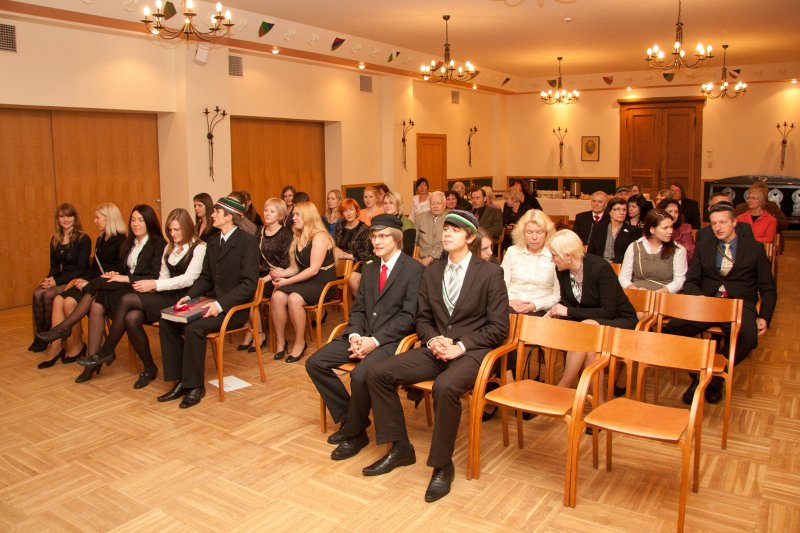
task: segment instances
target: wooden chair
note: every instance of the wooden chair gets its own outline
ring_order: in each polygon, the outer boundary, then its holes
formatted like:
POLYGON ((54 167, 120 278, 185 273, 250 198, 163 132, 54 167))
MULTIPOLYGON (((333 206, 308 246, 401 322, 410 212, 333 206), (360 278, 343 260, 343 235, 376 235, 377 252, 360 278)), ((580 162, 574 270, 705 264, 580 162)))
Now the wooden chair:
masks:
MULTIPOLYGON (((472 478, 478 479, 480 471, 481 417, 486 403, 500 407, 504 446, 509 446, 507 408, 514 409, 516 413, 518 446, 521 450, 524 445, 522 412, 534 413, 560 419, 568 426, 565 458, 566 470, 564 490, 564 506, 570 505, 570 474, 569 445, 575 417, 582 415, 586 394, 577 394, 575 389, 557 386, 522 378, 523 357, 526 342, 565 351, 602 352, 608 340, 610 328, 563 320, 523 315, 519 318, 516 337, 517 363, 516 373, 517 381, 506 384, 507 351, 500 350, 493 352, 493 356, 485 358, 479 372, 477 390, 484 391, 496 362, 500 359, 500 387, 484 395, 476 394, 472 403, 471 417, 472 443, 469 452, 472 478)), ((589 384, 582 376, 577 391, 587 389, 589 384)), ((590 401, 595 405, 597 395, 593 394, 590 401)), ((600 386, 596 380, 595 387, 600 386)))
POLYGON ((218 373, 219 397, 220 402, 224 401, 225 397, 223 380, 224 370, 223 366, 224 340, 226 334, 249 331, 255 341, 256 355, 262 383, 266 381, 261 349, 258 339, 260 339, 260 328, 261 322, 259 308, 262 300, 264 284, 263 280, 259 280, 253 299, 247 303, 232 307, 227 312, 219 332, 211 333, 206 336, 207 341, 212 341, 212 349, 218 373), (235 312, 250 308, 253 320, 245 322, 242 327, 229 329, 228 325, 235 312))
POLYGON ((416 260, 419 260, 420 254, 420 247, 417 243, 414 248, 412 258, 416 260))
POLYGON ((613 270, 616 276, 619 276, 621 269, 622 264, 620 263, 611 263, 612 270, 613 270))
MULTIPOLYGON (((692 482, 692 492, 698 492, 704 391, 711 380, 715 348, 713 340, 671 336, 655 333, 618 329, 613 329, 607 358, 601 359, 601 363, 586 370, 592 376, 600 376, 606 366, 609 370, 609 393, 613 390, 614 370, 618 361, 624 360, 628 366, 635 362, 639 363, 638 380, 642 379, 645 366, 649 365, 675 368, 680 370, 699 372, 699 382, 690 409, 669 407, 650 404, 640 401, 643 387, 637 387, 637 399, 626 398, 615 398, 595 408, 581 420, 577 417, 573 428, 570 446, 571 474, 571 504, 575 506, 580 438, 585 426, 592 427, 593 468, 598 467, 598 430, 606 431, 606 471, 612 471, 612 433, 616 432, 678 445, 682 454, 677 530, 683 531, 692 447, 694 444, 694 460, 692 482)), ((581 405, 580 395, 576 400, 576 405, 581 405)), ((661 457, 653 457, 651 461, 660 461, 661 457)))
POLYGON ((499 262, 502 260, 503 244, 506 233, 506 229, 504 226, 499 237, 493 241, 493 245, 495 249, 495 256, 499 262))
POLYGON ((626 295, 640 317, 635 329, 639 331, 649 331, 655 322, 655 312, 659 294, 654 291, 636 289, 631 287, 623 289, 626 295))
MULTIPOLYGON (((721 447, 726 449, 730 417, 732 391, 736 352, 736 343, 742 320, 743 301, 739 299, 723 298, 677 294, 661 294, 656 311, 656 331, 661 332, 663 328, 665 318, 669 317, 701 322, 730 323, 730 332, 728 340, 729 354, 727 360, 722 354, 716 354, 713 361, 713 369, 714 375, 723 377, 725 384, 725 402, 724 406, 722 440, 721 447)), ((717 327, 712 327, 707 331, 712 334, 721 335, 722 331, 717 327)), ((752 381, 753 365, 751 361, 749 370, 751 374, 747 380, 752 381)))
POLYGON ((349 290, 348 283, 353 267, 353 260, 336 260, 336 273, 337 279, 326 284, 317 303, 304 306, 306 312, 307 326, 309 333, 315 326, 316 334, 316 341, 318 350, 322 345, 322 318, 327 307, 334 306, 341 306, 343 313, 343 321, 347 322, 349 311, 349 290), (337 289, 341 292, 335 298, 325 300, 329 292, 337 289), (311 313, 315 314, 316 325, 312 327, 312 318, 311 313))

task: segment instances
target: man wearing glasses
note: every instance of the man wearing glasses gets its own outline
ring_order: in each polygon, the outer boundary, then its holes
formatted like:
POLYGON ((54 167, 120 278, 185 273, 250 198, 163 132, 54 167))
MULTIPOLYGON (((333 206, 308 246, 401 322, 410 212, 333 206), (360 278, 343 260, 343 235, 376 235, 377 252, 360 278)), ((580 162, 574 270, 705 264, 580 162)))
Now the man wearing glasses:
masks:
POLYGON ((370 425, 369 415, 371 403, 365 379, 368 369, 384 359, 393 357, 400 340, 414 332, 419 290, 424 270, 423 265, 402 252, 403 237, 401 232, 402 222, 396 215, 380 214, 372 219, 369 235, 377 259, 364 266, 362 279, 349 315, 349 324, 342 335, 323 347, 307 360, 306 369, 312 381, 317 388, 334 420, 342 425, 340 429, 328 437, 329 443, 338 445, 330 455, 333 460, 347 459, 355 455, 370 442, 365 429, 370 425), (358 363, 350 375, 351 395, 333 369, 344 363, 358 363))

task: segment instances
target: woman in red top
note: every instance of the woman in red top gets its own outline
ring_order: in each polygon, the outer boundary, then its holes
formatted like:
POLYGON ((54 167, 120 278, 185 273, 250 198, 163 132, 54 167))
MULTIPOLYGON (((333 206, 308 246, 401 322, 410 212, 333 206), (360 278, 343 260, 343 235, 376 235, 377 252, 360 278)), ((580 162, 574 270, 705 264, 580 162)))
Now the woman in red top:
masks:
POLYGON ((777 219, 764 209, 767 199, 766 191, 760 187, 751 187, 748 192, 748 195, 746 199, 748 211, 738 216, 736 221, 748 223, 752 226, 754 236, 757 241, 763 243, 773 243, 777 229, 777 219))

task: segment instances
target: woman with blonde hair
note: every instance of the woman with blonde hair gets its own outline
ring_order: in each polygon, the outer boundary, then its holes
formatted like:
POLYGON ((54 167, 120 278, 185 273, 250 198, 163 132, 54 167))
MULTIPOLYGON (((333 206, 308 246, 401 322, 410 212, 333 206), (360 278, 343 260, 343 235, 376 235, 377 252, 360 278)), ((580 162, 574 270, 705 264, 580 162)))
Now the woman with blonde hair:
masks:
POLYGON ((331 189, 326 196, 326 209, 323 216, 324 221, 327 225, 330 234, 333 235, 334 230, 339 220, 341 220, 341 216, 338 208, 342 201, 342 195, 340 190, 336 189, 331 189))
POLYGON ((402 225, 401 229, 403 236, 403 240, 402 251, 411 256, 413 255, 416 242, 416 237, 417 231, 414 222, 408 217, 404 215, 404 206, 400 193, 390 191, 385 193, 383 205, 385 213, 400 218, 402 225))
POLYGON ((336 278, 335 261, 333 255, 334 242, 327 230, 314 204, 310 202, 295 203, 293 218, 293 230, 294 234, 289 250, 290 267, 271 269, 270 274, 275 289, 270 302, 270 313, 275 331, 277 352, 274 357, 277 361, 285 356, 287 364, 301 360, 306 348, 304 337, 306 318, 304 305, 316 303, 319 299, 325 285, 336 278), (287 357, 286 348, 285 329, 287 321, 291 321, 295 334, 293 346, 287 357))
POLYGON ((364 188, 363 195, 364 208, 360 210, 358 218, 368 226, 370 225, 373 217, 384 212, 382 205, 377 205, 378 190, 372 186, 368 186, 364 188))

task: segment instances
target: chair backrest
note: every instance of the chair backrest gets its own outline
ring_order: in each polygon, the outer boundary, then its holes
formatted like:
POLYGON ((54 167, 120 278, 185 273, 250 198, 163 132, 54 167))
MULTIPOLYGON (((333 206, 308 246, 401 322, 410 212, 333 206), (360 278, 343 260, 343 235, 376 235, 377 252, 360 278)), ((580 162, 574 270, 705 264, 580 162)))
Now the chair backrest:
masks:
POLYGON ((348 277, 352 271, 354 263, 353 260, 347 259, 340 259, 336 261, 336 274, 337 278, 344 278, 348 277))
MULTIPOLYGON (((619 358, 654 366, 667 367, 691 371, 712 373, 715 349, 715 340, 669 335, 658 333, 613 328, 609 344, 608 353, 612 358, 609 367, 611 374, 615 369, 614 359, 619 358)), ((610 383, 613 376, 609 376, 610 383)))
POLYGON ((613 270, 616 276, 619 276, 621 269, 621 263, 611 263, 612 270, 613 270))
POLYGON ((656 310, 657 316, 657 330, 661 331, 664 316, 700 322, 728 322, 735 325, 737 332, 741 324, 743 303, 741 299, 724 298, 679 294, 661 293, 659 299, 656 310))
POLYGON ((587 352, 602 352, 605 347, 608 326, 599 326, 566 320, 524 315, 519 315, 516 334, 520 343, 534 344, 539 346, 561 350, 587 352))
POLYGON ((637 289, 630 286, 623 290, 637 313, 642 313, 641 317, 636 327, 637 330, 649 330, 652 324, 655 320, 656 305, 660 295, 654 291, 637 289))
POLYGON ((414 248, 412 258, 416 260, 418 260, 420 256, 420 247, 417 243, 414 248))

